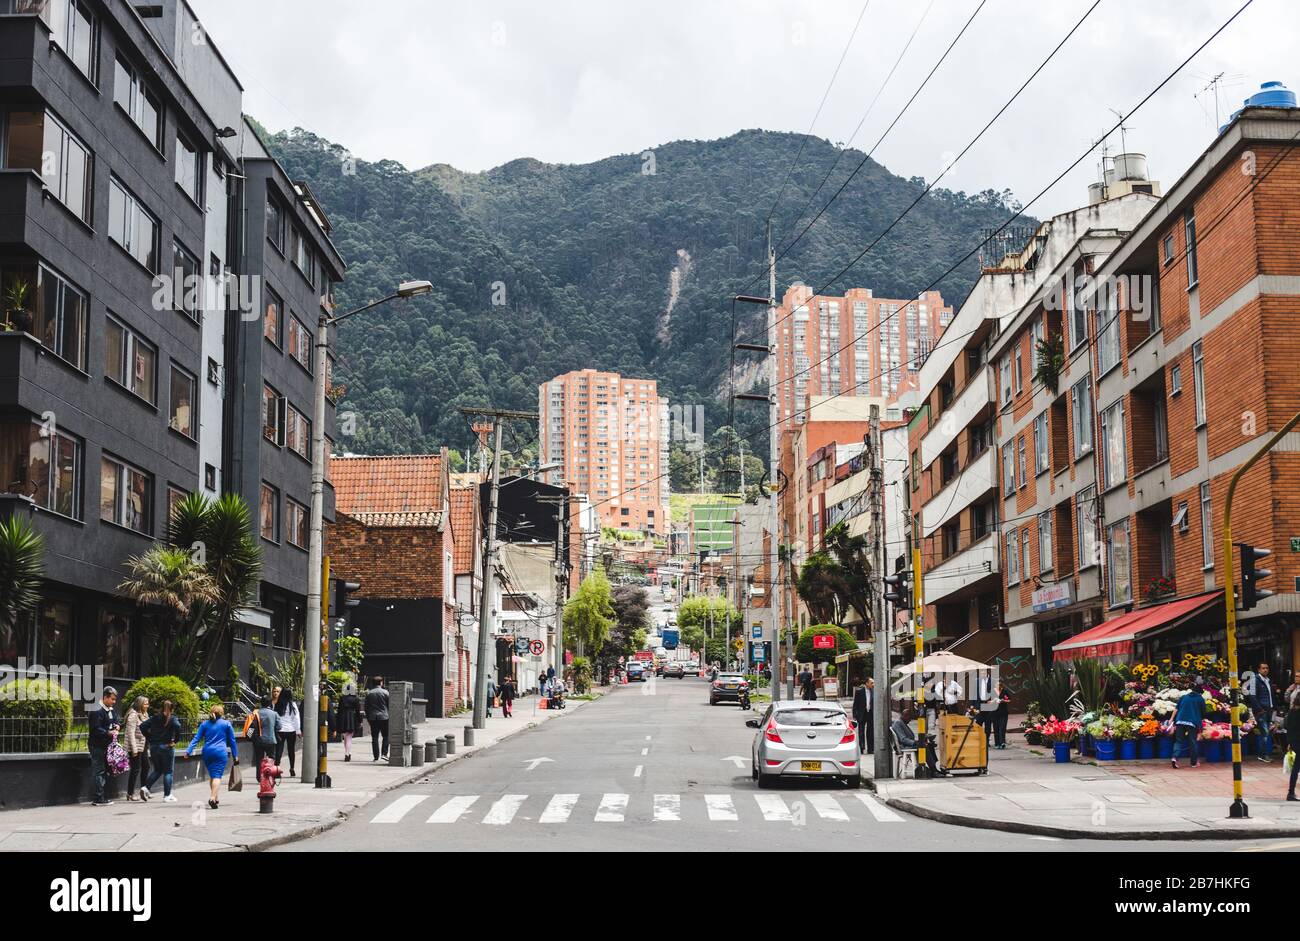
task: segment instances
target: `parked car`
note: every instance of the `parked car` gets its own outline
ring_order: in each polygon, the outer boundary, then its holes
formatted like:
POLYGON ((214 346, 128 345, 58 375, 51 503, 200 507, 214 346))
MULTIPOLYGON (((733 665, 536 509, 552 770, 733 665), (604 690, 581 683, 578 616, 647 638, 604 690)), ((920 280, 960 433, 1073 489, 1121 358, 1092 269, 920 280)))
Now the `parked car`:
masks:
POLYGON ((627 678, 629 682, 635 681, 646 682, 646 671, 639 661, 633 661, 626 665, 627 678))
POLYGON ((666 664, 663 669, 663 674, 664 678, 668 678, 672 677, 679 678, 683 678, 684 674, 683 665, 679 662, 672 662, 666 664))
POLYGON ((785 700, 770 704, 761 718, 747 720, 746 725, 757 730, 752 746, 751 775, 761 789, 768 787, 779 778, 789 777, 837 778, 850 788, 860 787, 861 780, 860 757, 857 746, 855 725, 843 708, 836 703, 785 700))
POLYGON ((749 683, 743 674, 735 673, 720 673, 710 685, 710 705, 716 705, 721 702, 740 702, 742 698, 742 690, 748 692, 749 683))

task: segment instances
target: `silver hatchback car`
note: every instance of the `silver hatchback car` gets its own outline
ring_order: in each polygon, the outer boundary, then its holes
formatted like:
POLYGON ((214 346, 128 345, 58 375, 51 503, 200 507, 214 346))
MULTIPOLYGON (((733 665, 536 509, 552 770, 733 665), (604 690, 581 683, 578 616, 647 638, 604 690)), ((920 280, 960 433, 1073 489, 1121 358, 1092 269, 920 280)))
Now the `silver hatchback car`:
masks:
POLYGON ((771 704, 760 718, 747 720, 747 726, 758 730, 752 746, 752 776, 760 788, 768 787, 779 778, 800 776, 838 778, 849 787, 858 788, 861 783, 860 757, 857 744, 856 726, 842 707, 835 703, 786 700, 771 704))

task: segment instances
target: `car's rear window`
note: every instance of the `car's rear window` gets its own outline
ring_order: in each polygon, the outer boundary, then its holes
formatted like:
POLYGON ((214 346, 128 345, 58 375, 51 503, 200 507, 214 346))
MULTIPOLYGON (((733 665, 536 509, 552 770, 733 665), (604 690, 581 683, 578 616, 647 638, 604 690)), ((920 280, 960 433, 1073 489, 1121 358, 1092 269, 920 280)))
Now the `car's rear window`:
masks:
POLYGON ((834 725, 843 725, 846 719, 845 713, 839 709, 832 710, 811 708, 801 709, 780 710, 775 713, 776 723, 783 726, 800 726, 804 727, 834 725))

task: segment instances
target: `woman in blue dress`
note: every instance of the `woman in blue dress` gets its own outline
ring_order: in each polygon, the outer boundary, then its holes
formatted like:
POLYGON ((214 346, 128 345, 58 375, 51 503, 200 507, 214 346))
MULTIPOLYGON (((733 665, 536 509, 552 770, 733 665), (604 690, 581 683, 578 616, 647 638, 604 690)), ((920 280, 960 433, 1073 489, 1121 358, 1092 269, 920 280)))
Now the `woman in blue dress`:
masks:
POLYGON ((186 756, 190 757, 196 746, 202 741, 202 758, 209 777, 210 791, 209 807, 216 810, 219 806, 220 785, 229 755, 238 764, 237 744, 231 723, 224 718, 224 710, 221 704, 212 705, 209 718, 200 725, 186 751, 186 756))

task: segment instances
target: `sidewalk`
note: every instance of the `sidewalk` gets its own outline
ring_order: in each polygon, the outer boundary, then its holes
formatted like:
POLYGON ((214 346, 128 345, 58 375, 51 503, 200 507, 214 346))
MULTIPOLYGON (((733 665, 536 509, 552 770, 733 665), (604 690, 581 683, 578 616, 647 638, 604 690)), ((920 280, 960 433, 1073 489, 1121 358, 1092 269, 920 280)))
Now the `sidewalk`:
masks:
POLYGON ((370 738, 353 740, 353 761, 344 763, 342 742, 328 744, 328 759, 332 788, 319 789, 288 778, 288 768, 278 783, 274 814, 258 813, 257 783, 249 767, 241 763, 245 781, 241 793, 222 792, 220 810, 207 809, 207 779, 176 788, 177 803, 162 803, 161 781, 148 803, 117 800, 112 806, 99 808, 87 804, 0 811, 0 852, 42 851, 80 851, 183 852, 230 850, 262 850, 329 830, 379 794, 421 778, 524 731, 569 715, 587 705, 589 701, 571 700, 563 711, 537 710, 535 695, 516 702, 514 718, 504 719, 496 708, 485 729, 475 731, 475 746, 464 747, 463 728, 472 721, 469 713, 449 719, 428 719, 417 727, 421 744, 451 732, 456 738, 456 755, 421 767, 390 767, 385 761, 373 762, 370 738))
POLYGON ((1279 759, 1265 764, 1250 756, 1243 761, 1243 786, 1250 817, 1239 821, 1226 816, 1232 796, 1232 763, 1201 763, 1195 770, 1185 765, 1175 772, 1166 761, 1103 762, 1075 757, 1070 763, 1056 764, 1049 747, 1024 745, 1023 736, 1011 734, 1005 751, 990 750, 988 775, 964 774, 930 780, 883 780, 869 782, 885 804, 902 811, 949 824, 1076 839, 1255 839, 1300 836, 1300 802, 1285 802, 1286 784, 1279 759))

